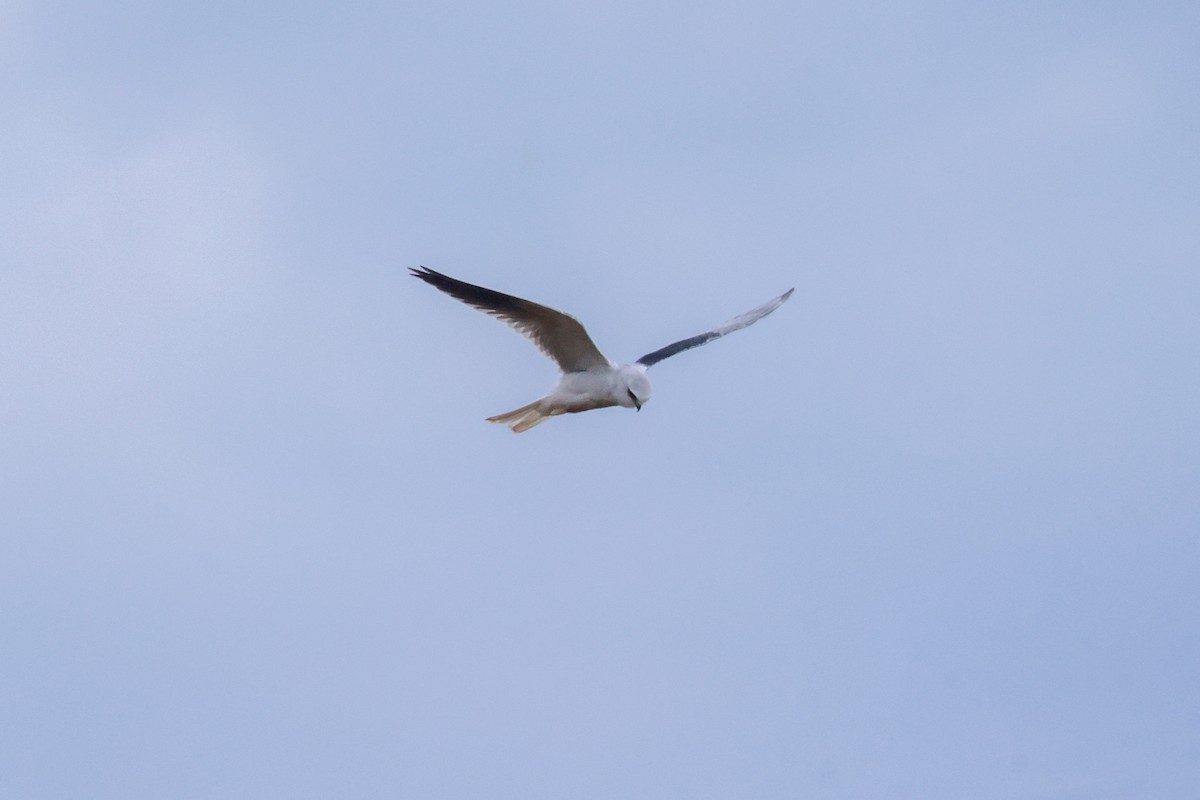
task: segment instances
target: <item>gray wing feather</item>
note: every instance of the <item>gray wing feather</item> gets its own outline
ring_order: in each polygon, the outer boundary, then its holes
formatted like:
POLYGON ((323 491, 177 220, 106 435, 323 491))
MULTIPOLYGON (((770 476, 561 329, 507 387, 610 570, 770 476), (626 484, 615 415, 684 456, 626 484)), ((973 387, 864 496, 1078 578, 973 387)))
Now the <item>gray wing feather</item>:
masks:
POLYGON ((504 322, 530 339, 565 372, 585 371, 591 368, 609 366, 609 360, 602 355, 581 324, 572 317, 554 309, 516 297, 454 279, 430 269, 422 267, 409 270, 413 275, 449 295, 504 322))
POLYGON ((787 292, 756 308, 731 319, 714 329, 676 342, 645 355, 638 359, 637 363, 649 367, 669 357, 712 341, 734 331, 747 327, 771 313, 784 303, 792 294, 794 290, 790 288, 787 292))

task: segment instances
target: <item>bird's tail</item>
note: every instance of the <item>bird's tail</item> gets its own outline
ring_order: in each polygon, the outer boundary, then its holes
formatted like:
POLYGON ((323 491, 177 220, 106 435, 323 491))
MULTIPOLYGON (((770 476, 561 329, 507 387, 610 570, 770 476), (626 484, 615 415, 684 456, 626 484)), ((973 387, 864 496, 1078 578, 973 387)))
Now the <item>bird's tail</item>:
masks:
POLYGON ((541 407, 542 400, 538 400, 511 411, 487 418, 489 422, 507 424, 514 433, 524 432, 539 424, 551 415, 543 411, 541 407))

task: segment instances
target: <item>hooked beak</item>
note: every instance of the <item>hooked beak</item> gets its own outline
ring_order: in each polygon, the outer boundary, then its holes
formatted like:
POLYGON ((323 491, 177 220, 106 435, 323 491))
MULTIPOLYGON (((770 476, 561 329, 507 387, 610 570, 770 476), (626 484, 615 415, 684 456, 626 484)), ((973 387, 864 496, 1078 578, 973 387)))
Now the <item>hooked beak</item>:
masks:
POLYGON ((635 404, 636 408, 636 411, 640 412, 640 410, 642 406, 641 404, 635 404))

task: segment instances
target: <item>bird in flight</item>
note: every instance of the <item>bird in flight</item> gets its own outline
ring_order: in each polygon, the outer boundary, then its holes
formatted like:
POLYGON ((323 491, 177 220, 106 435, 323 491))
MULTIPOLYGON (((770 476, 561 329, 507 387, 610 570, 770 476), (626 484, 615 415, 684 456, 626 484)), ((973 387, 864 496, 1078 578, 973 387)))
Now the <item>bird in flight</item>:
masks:
POLYGON ((526 431, 552 416, 614 406, 640 409, 650 397, 651 387, 645 375, 647 368, 667 358, 753 324, 778 308, 792 295, 793 289, 708 331, 676 342, 642 356, 634 364, 616 364, 603 355, 577 320, 563 312, 523 299, 461 281, 427 268, 410 269, 411 274, 449 295, 504 322, 527 337, 558 365, 562 373, 559 384, 550 394, 517 409, 487 418, 491 422, 506 424, 516 433, 526 431))

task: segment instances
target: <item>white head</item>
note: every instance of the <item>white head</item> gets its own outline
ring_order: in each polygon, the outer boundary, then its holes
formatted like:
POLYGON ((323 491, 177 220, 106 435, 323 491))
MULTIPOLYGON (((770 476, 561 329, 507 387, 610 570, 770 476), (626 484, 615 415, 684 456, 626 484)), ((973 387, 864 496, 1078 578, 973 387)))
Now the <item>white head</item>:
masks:
POLYGON ((618 368, 618 384, 615 390, 615 398, 618 404, 625 407, 632 407, 638 410, 647 402, 651 394, 651 385, 645 375, 645 366, 638 364, 622 365, 618 368))

